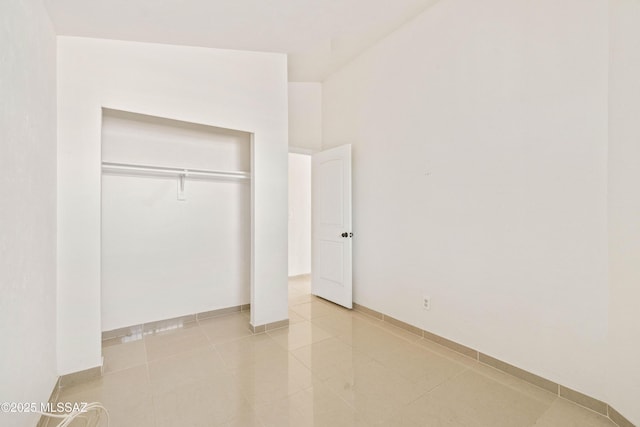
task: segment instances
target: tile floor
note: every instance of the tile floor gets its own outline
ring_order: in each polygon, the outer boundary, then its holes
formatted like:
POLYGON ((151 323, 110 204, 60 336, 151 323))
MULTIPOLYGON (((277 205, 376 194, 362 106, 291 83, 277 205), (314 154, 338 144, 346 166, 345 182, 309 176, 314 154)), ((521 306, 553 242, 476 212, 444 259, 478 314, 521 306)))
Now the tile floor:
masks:
POLYGON ((185 325, 177 329, 144 336, 129 342, 114 341, 103 343, 104 375, 95 381, 62 389, 59 398, 60 402, 102 401, 111 414, 111 427, 259 426, 263 427, 350 426, 587 427, 616 426, 605 418, 536 387, 368 316, 341 308, 309 295, 309 280, 295 279, 290 282, 290 327, 253 335, 248 328, 248 312, 236 313, 185 325))

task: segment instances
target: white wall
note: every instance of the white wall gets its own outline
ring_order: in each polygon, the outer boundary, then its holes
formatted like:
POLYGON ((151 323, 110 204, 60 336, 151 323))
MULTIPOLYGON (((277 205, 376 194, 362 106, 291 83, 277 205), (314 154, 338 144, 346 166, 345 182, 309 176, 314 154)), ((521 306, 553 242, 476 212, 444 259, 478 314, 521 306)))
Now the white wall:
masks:
POLYGON ((610 285, 608 401, 612 406, 637 425, 640 425, 640 366, 640 256, 640 119, 640 28, 640 2, 636 0, 611 0, 610 5, 610 34, 611 39, 609 139, 609 239, 610 285))
POLYGON ((289 153, 289 236, 288 240, 289 248, 289 276, 293 276, 305 274, 310 274, 311 270, 311 155, 289 153))
POLYGON ((310 154, 321 150, 322 138, 322 84, 310 82, 290 82, 288 85, 289 151, 294 154, 289 154, 289 276, 304 274, 309 274, 311 269, 310 218, 310 171, 311 165, 309 156, 298 153, 310 154))
MULTIPOLYGON (((47 401, 57 380, 55 348, 56 330, 55 285, 56 267, 55 263, 56 215, 56 49, 54 29, 40 0, 5 0, 0 3, 0 199, 0 335, 3 341, 0 353, 0 402, 34 402, 47 401)), ((7 427, 34 426, 38 416, 33 414, 4 414, 0 415, 0 424, 7 427)))
POLYGON ((353 144, 354 192, 354 301, 471 347, 532 372, 601 399, 606 399, 604 367, 608 307, 606 190, 607 178, 607 66, 608 62, 607 3, 594 0, 537 1, 513 0, 442 0, 330 77, 323 86, 323 148, 349 143, 353 144), (431 311, 421 309, 421 298, 425 293, 433 298, 431 311))
POLYGON ((101 107, 133 112, 244 131, 252 133, 252 272, 251 323, 259 325, 287 318, 287 102, 286 59, 284 55, 67 37, 58 37, 58 46, 58 364, 62 375, 100 365, 100 205, 101 107))
MULTIPOLYGON (((153 321, 250 303, 250 181, 245 180, 186 178, 184 192, 186 200, 177 200, 178 177, 107 172, 102 175, 102 331, 153 321)), ((250 134, 211 127, 105 110, 102 132, 102 161, 224 171, 250 171, 250 134)))
POLYGON ((298 151, 308 153, 314 152, 320 149, 322 142, 322 83, 311 83, 293 82, 288 84, 289 126, 289 145, 291 151, 298 151))

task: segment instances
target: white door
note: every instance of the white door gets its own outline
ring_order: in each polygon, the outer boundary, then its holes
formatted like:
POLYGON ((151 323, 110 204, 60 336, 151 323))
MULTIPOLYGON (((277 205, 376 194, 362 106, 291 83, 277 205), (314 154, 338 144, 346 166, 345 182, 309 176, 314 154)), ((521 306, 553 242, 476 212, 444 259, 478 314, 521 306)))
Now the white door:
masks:
POLYGON ((311 290, 313 294, 348 308, 352 308, 352 240, 353 236, 351 226, 352 219, 351 192, 351 145, 345 145, 314 154, 312 160, 312 282, 311 290))

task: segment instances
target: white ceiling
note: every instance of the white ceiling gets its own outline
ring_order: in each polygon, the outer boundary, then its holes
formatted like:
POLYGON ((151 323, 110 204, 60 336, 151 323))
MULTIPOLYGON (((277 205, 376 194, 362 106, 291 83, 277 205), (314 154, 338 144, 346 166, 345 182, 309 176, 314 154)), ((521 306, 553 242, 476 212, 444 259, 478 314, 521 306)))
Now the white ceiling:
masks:
POLYGON ((58 34, 113 39, 220 48, 287 53, 289 57, 289 81, 320 81, 368 47, 421 12, 438 0, 107 0, 44 0, 48 8, 58 34))

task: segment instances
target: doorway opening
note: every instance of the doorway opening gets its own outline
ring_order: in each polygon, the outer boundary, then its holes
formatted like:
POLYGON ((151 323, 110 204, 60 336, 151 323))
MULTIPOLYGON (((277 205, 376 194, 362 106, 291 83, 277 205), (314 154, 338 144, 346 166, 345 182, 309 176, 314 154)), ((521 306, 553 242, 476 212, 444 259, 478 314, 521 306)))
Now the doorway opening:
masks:
POLYGON ((289 277, 304 279, 295 281, 290 280, 289 293, 294 298, 313 295, 350 309, 353 307, 352 266, 352 231, 351 145, 347 144, 314 153, 312 156, 289 153, 289 277))
POLYGON ((289 153, 288 173, 289 179, 288 235, 288 260, 289 294, 290 303, 303 299, 308 299, 311 292, 311 172, 312 163, 310 154, 289 153))

